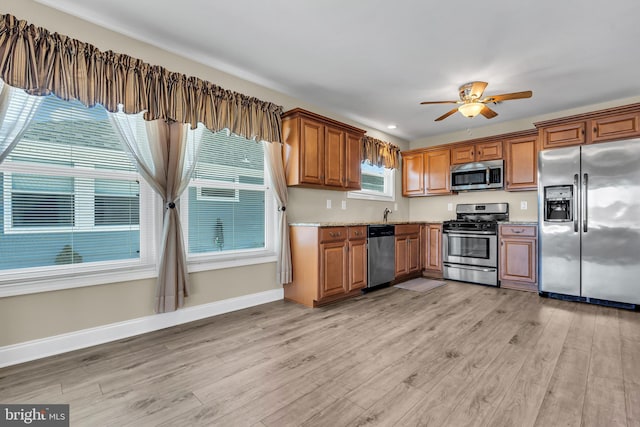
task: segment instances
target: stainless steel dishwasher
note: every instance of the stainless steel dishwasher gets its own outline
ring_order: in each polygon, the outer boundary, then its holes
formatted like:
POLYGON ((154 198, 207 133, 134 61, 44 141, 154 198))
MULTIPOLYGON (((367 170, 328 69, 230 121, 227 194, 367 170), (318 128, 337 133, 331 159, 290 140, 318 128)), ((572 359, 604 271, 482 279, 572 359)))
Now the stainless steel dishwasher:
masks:
POLYGON ((376 286, 391 282, 395 277, 395 227, 392 225, 368 225, 368 279, 367 288, 372 288, 376 286))

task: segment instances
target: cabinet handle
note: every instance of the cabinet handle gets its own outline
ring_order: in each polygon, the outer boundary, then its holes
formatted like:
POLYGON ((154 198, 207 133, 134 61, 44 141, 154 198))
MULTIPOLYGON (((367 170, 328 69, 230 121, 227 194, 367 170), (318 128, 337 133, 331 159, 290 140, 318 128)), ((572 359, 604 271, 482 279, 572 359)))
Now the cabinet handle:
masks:
POLYGON ((519 230, 514 230, 516 229, 512 230, 512 232, 516 234, 520 234, 524 232, 524 230, 523 229, 519 230))
POLYGON ((470 154, 472 157, 474 153, 473 148, 470 152, 470 154))
POLYGON ((479 157, 480 156, 482 155, 482 151, 480 149, 478 152, 479 157))
POLYGON ((593 133, 596 134, 597 134, 597 126, 594 126, 593 129, 593 133))

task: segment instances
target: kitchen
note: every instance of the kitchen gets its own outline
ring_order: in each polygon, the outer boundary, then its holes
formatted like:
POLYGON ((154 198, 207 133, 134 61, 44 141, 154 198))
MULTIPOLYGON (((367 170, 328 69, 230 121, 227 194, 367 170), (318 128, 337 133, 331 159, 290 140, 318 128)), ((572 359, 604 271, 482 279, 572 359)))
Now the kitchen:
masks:
MULTIPOLYGON (((537 423, 549 425, 563 417, 573 422, 598 425, 598 420, 634 424, 638 379, 633 368, 638 326, 633 312, 615 311, 598 306, 543 299, 532 293, 450 282, 433 293, 413 298, 391 288, 346 302, 310 311, 301 306, 287 303, 288 316, 275 319, 275 312, 252 309, 249 320, 234 312, 221 316, 224 327, 211 329, 209 339, 219 338, 221 346, 208 345, 191 330, 193 343, 206 350, 221 362, 222 370, 198 374, 211 382, 211 387, 195 374, 188 377, 202 391, 195 394, 207 404, 177 393, 179 386, 158 398, 158 417, 165 416, 173 398, 182 404, 177 413, 183 414, 218 404, 220 418, 233 412, 272 426, 301 410, 318 424, 333 415, 347 425, 357 419, 391 423, 406 415, 405 421, 423 419, 429 409, 435 421, 464 424, 462 407, 473 413, 473 401, 488 402, 479 409, 496 422, 499 413, 505 425, 517 412, 531 410, 518 399, 530 394, 542 414, 537 423), (260 327, 275 335, 274 323, 299 326, 299 335, 288 329, 282 342, 275 339, 270 347, 260 347, 260 327), (250 405, 255 395, 269 396, 267 416, 258 417, 259 407, 250 405), (583 411, 562 400, 568 389, 578 401, 585 402, 583 411), (281 364, 308 375, 297 381, 286 375, 281 364), (325 382, 321 374, 333 364, 337 383, 325 382), (362 347, 367 354, 378 355, 381 365, 370 364, 356 348, 362 347), (465 378, 465 366, 474 366, 464 387, 455 382, 465 378), (224 332, 244 328, 246 335, 224 337, 224 332), (258 368, 242 373, 253 362, 269 368, 264 372, 258 368), (532 347, 527 337, 541 338, 544 345, 532 347), (608 366, 609 378, 598 375, 598 366, 608 366), (268 381, 256 380, 267 374, 285 374, 268 381), (337 335, 346 341, 328 346, 337 335), (476 351, 483 342, 491 346, 485 351, 476 351), (594 393, 604 386, 606 397, 594 393), (214 388, 226 386, 227 396, 214 388), (548 388, 557 399, 544 396, 548 388), (482 320, 488 327, 472 327, 482 320), (391 311, 393 307, 404 307, 407 311, 391 311), (439 402, 440 395, 455 398, 439 402), (258 352, 273 363, 258 358, 258 352)), ((494 107, 506 121, 488 122, 481 116, 452 124, 432 122, 444 109, 417 106, 424 99, 450 99, 460 83, 477 78, 475 74, 453 78, 439 94, 420 92, 406 104, 419 108, 416 120, 435 127, 432 135, 412 138, 393 134, 380 124, 363 125, 339 108, 290 97, 140 42, 34 2, 9 1, 7 12, 57 31, 160 64, 210 79, 224 86, 285 105, 287 111, 298 106, 366 130, 368 135, 398 145, 403 152, 450 143, 465 143, 472 140, 534 129, 533 123, 561 118, 639 102, 637 92, 599 88, 599 92, 555 108, 549 104, 531 103, 557 87, 550 83, 533 87, 523 77, 520 84, 491 82, 492 93, 534 89, 533 99, 509 102, 494 107)), ((6 297, 0 300, 3 322, 13 326, 2 334, 2 347, 9 350, 32 349, 35 355, 44 354, 37 341, 60 337, 96 344, 85 331, 82 336, 73 333, 97 328, 100 333, 111 326, 153 317, 154 281, 146 277, 118 283, 6 297)), ((402 197, 402 168, 395 173, 395 201, 370 201, 352 198, 344 192, 290 188, 287 209, 290 222, 379 222, 386 208, 390 208, 389 221, 438 223, 454 218, 457 204, 509 203, 509 221, 537 223, 538 196, 536 190, 467 192, 429 197, 402 197)), ((275 283, 275 261, 263 264, 192 273, 194 291, 183 314, 208 309, 209 303, 279 291, 282 300, 282 287, 275 283)), ((80 377, 59 381, 57 401, 63 401, 61 389, 81 402, 104 395, 114 396, 127 387, 122 375, 108 385, 80 381, 80 377)), ((86 349, 82 356, 63 358, 59 369, 81 363, 83 370, 93 371, 119 361, 137 363, 111 346, 112 359, 100 360, 97 350, 86 349)), ((167 354, 159 358, 149 349, 136 352, 151 368, 167 361, 174 373, 182 368, 167 354)), ((125 397, 116 397, 102 414, 127 413, 130 407, 125 397)), ((137 384, 133 393, 142 407, 149 392, 137 384)), ((30 387, 13 384, 14 391, 26 393, 30 387)), ((186 347, 176 342, 161 349, 186 347)), ((617 11, 614 18, 634 15, 617 11)), ((619 66, 621 70, 630 70, 633 63, 619 66)), ((619 25, 626 32, 634 25, 619 25)), ((32 381, 39 372, 34 367, 32 381)), ((52 395, 39 396, 53 400, 52 395)))

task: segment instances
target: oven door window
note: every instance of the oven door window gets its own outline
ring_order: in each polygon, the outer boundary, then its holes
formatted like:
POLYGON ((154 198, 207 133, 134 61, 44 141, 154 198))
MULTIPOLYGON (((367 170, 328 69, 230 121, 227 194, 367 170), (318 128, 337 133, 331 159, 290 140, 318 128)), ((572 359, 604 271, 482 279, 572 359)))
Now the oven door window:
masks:
POLYGON ((497 267, 497 235, 467 235, 452 233, 444 233, 443 258, 444 262, 491 267, 497 267))
POLYGON ((471 237, 449 236, 449 251, 448 255, 451 256, 466 258, 483 259, 490 259, 490 239, 487 237, 471 237))

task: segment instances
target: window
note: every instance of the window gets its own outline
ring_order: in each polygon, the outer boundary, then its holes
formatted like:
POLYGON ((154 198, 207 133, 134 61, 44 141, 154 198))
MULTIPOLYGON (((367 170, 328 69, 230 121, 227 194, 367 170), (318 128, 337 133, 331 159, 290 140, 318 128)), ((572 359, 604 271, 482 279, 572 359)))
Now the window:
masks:
POLYGON ((273 195, 268 186, 267 174, 265 168, 263 144, 223 131, 215 133, 205 129, 202 134, 201 146, 195 171, 189 186, 181 198, 181 212, 189 261, 196 262, 213 261, 231 257, 235 259, 265 255, 274 255, 275 220, 276 208, 273 195))
POLYGON ((348 198, 387 201, 395 201, 395 170, 371 165, 365 161, 361 165, 361 190, 357 191, 352 191, 348 193, 348 198))
POLYGON ((130 271, 132 267, 154 265, 154 242, 152 229, 155 200, 150 188, 141 181, 132 162, 124 151, 104 109, 100 106, 87 108, 77 102, 68 102, 49 95, 43 101, 19 142, 0 166, 0 191, 3 226, 0 232, 0 284, 13 283, 18 280, 30 281, 81 273, 93 273, 121 268, 130 271))

